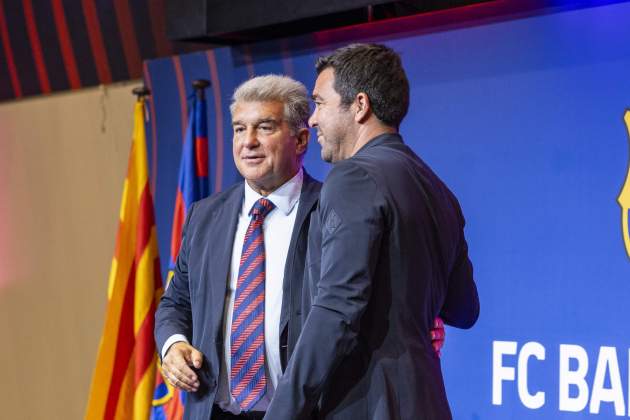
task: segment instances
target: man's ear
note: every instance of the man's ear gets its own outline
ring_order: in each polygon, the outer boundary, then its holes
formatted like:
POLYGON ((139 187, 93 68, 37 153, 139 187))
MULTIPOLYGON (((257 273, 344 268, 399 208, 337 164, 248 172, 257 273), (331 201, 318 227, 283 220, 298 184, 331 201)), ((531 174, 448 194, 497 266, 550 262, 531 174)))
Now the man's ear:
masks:
POLYGON ((372 113, 371 104, 368 95, 364 92, 359 92, 356 96, 354 101, 355 109, 354 120, 358 123, 362 123, 366 121, 372 113))
POLYGON ((308 128, 300 128, 295 136, 296 140, 296 151, 298 155, 302 155, 306 153, 310 136, 310 132, 308 128))

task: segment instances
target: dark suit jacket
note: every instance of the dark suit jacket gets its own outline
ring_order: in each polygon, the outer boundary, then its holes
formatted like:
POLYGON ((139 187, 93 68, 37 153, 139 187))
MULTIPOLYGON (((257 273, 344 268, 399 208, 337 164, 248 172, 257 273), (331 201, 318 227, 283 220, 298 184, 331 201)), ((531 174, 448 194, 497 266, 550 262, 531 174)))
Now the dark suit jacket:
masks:
POLYGON ((369 142, 354 156, 335 165, 324 184, 317 214, 312 216, 307 263, 304 306, 312 305, 291 360, 280 382, 265 418, 272 420, 290 420, 308 418, 314 407, 318 409, 317 418, 354 420, 377 419, 450 419, 451 415, 444 389, 439 359, 432 347, 429 332, 436 315, 442 315, 447 323, 462 328, 472 327, 478 317, 479 303, 463 231, 464 221, 457 199, 420 158, 406 146, 398 135, 381 135, 369 142))
MULTIPOLYGON (((158 351, 162 349, 166 340, 173 334, 184 334, 193 346, 205 355, 202 367, 198 371, 200 386, 198 392, 188 394, 185 410, 185 418, 208 420, 217 389, 223 349, 223 315, 232 247, 245 187, 240 183, 227 190, 193 204, 189 210, 184 227, 181 247, 174 276, 157 309, 155 335, 158 351)), ((300 329, 301 293, 309 223, 311 212, 315 209, 322 184, 305 173, 296 218, 285 266, 280 328, 280 353, 284 368, 297 339, 300 329)))

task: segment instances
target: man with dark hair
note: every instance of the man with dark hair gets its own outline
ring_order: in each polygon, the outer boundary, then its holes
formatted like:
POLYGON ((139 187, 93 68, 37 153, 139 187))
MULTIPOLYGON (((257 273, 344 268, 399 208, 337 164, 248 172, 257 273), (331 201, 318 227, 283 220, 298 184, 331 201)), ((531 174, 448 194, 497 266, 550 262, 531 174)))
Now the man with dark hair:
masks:
POLYGON ((369 97, 372 111, 384 125, 397 129, 408 111, 409 103, 409 84, 399 56, 390 49, 381 45, 375 45, 363 44, 360 49, 356 44, 338 50, 332 55, 320 57, 317 61, 316 68, 318 74, 328 68, 334 69, 335 79, 334 87, 340 97, 341 104, 346 110, 353 103, 358 93, 362 91, 369 97))
POLYGON ((409 87, 399 56, 387 46, 356 44, 337 50, 317 63, 318 76, 313 93, 315 109, 308 122, 316 129, 323 159, 335 164, 322 188, 318 210, 311 219, 307 256, 306 305, 311 306, 289 364, 278 384, 275 395, 265 418, 272 420, 310 419, 314 409, 318 419, 450 419, 451 415, 443 383, 439 359, 432 348, 429 333, 434 318, 440 314, 448 324, 462 328, 470 328, 478 317, 479 303, 463 231, 464 219, 456 198, 435 174, 402 140, 397 130, 408 109, 409 87))

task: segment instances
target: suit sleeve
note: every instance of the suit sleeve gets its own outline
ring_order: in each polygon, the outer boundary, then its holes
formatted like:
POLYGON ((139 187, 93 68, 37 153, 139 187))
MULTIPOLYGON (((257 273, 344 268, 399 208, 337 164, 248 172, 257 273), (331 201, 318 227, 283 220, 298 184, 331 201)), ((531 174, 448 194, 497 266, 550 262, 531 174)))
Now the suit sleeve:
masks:
POLYGON ((286 371, 279 383, 265 418, 276 420, 288 420, 308 418, 318 400, 329 377, 341 360, 355 348, 360 320, 369 301, 377 258, 384 226, 384 202, 374 182, 366 172, 354 163, 345 161, 335 165, 323 187, 320 200, 321 241, 321 272, 316 297, 286 371))
POLYGON ((156 311, 155 318, 155 337, 158 350, 162 349, 168 338, 176 334, 181 334, 185 336, 190 343, 192 334, 192 321, 191 304, 189 288, 188 269, 188 259, 190 247, 190 221, 194 212, 195 203, 190 208, 183 229, 181 245, 179 254, 177 258, 173 277, 164 294, 156 311))
POLYGON ((473 267, 468 255, 468 247, 465 239, 463 230, 464 226, 464 219, 458 204, 455 203, 458 210, 458 215, 461 222, 461 237, 458 248, 456 259, 448 279, 448 284, 447 295, 440 314, 446 324, 459 328, 471 328, 475 323, 478 318, 480 309, 479 299, 477 290, 473 276, 473 267))

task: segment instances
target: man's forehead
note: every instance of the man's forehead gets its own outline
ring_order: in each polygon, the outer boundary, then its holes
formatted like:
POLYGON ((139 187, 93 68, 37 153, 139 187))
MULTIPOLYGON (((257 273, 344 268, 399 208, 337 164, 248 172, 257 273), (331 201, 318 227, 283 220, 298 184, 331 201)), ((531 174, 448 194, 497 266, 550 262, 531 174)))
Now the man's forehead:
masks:
POLYGON ((311 95, 313 99, 320 98, 327 93, 333 88, 334 78, 334 74, 332 68, 326 68, 319 74, 316 80, 312 95, 311 95))
POLYGON ((284 111, 284 104, 279 101, 250 101, 248 102, 240 102, 236 103, 232 117, 233 123, 240 122, 248 122, 271 121, 279 122, 283 119, 284 111))

